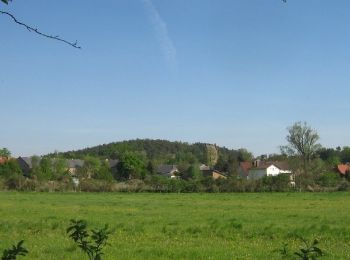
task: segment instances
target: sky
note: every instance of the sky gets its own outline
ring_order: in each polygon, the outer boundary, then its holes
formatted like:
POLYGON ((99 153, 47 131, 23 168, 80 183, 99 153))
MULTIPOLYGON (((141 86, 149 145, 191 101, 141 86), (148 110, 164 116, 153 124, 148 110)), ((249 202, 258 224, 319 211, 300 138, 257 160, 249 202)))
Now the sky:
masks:
POLYGON ((245 148, 257 155, 279 152, 279 146, 286 144, 287 127, 298 121, 305 121, 318 131, 323 147, 349 146, 350 132, 349 108, 350 98, 350 1, 289 0, 287 4, 277 0, 108 0, 100 2, 79 0, 66 2, 49 0, 14 0, 8 7, 0 3, 0 10, 9 11, 20 20, 46 33, 59 36, 73 42, 77 40, 82 49, 76 49, 60 42, 41 37, 16 24, 8 16, 0 15, 0 147, 7 147, 14 156, 39 155, 55 151, 73 150, 116 141, 140 138, 163 139, 174 141, 215 143, 232 149, 245 148))

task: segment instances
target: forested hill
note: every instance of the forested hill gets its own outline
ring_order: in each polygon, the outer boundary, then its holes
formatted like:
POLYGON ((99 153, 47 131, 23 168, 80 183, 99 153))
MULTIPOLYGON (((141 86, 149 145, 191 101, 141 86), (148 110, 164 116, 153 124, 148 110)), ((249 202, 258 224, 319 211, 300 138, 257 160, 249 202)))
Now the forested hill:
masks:
POLYGON ((159 164, 164 163, 168 164, 189 163, 189 164, 198 163, 213 164, 213 166, 219 164, 220 168, 224 167, 224 164, 237 162, 249 159, 251 158, 251 154, 244 149, 234 150, 203 143, 197 143, 191 144, 183 142, 173 142, 165 140, 135 139, 137 140, 131 140, 100 145, 80 150, 61 153, 66 158, 79 158, 83 159, 86 156, 91 156, 105 158, 118 159, 123 153, 130 152, 136 153, 148 160, 152 161, 159 164))

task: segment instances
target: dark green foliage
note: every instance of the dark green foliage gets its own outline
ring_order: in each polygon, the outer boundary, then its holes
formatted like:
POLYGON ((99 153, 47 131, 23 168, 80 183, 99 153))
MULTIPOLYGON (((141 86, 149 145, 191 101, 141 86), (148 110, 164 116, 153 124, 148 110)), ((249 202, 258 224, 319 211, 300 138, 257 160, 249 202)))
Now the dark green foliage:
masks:
POLYGON ((260 180, 264 191, 286 191, 290 190, 290 175, 288 174, 280 174, 276 176, 266 176, 260 180))
POLYGON ((101 165, 98 172, 93 175, 93 178, 101 180, 110 181, 110 183, 113 179, 113 176, 110 168, 107 161, 104 161, 101 165))
POLYGON ((179 174, 179 175, 182 179, 189 180, 198 180, 202 179, 202 175, 200 171, 199 166, 198 164, 193 164, 185 171, 179 174))
POLYGON ((350 147, 346 146, 342 147, 344 148, 338 147, 336 149, 330 148, 323 148, 318 151, 318 157, 324 161, 328 163, 332 166, 335 166, 340 163, 345 163, 350 162, 350 147))
POLYGON ((52 164, 52 178, 55 180, 60 180, 66 176, 67 176, 68 172, 67 171, 67 163, 66 159, 59 157, 57 157, 53 159, 52 164))
POLYGON ((118 180, 139 179, 143 179, 145 177, 146 173, 145 165, 144 161, 140 155, 140 154, 133 152, 126 152, 122 154, 121 154, 119 159, 119 163, 117 165, 117 171, 118 169, 117 176, 116 176, 118 180))
POLYGON ((0 166, 0 177, 3 177, 8 178, 17 175, 21 175, 22 173, 22 172, 19 165, 16 160, 10 160, 5 163, 1 165, 0 166))
POLYGON ((13 245, 12 248, 4 250, 3 254, 1 259, 4 260, 14 260, 18 257, 16 256, 23 256, 27 255, 28 251, 27 249, 23 247, 23 245, 24 241, 22 239, 17 245, 13 245))
POLYGON ((101 162, 98 158, 91 156, 88 155, 83 158, 84 160, 84 166, 82 167, 84 174, 83 178, 84 177, 88 178, 93 177, 98 174, 99 171, 101 166, 101 162))
POLYGON ((324 187, 335 187, 340 183, 341 179, 337 173, 333 172, 327 172, 323 174, 322 174, 317 181, 318 184, 324 187))
POLYGON ((305 246, 299 250, 301 251, 293 253, 299 258, 304 260, 315 259, 324 255, 323 251, 318 247, 317 246, 319 242, 316 238, 311 244, 303 238, 301 236, 300 238, 305 246))
POLYGON ((11 156, 11 152, 6 148, 2 148, 1 150, 0 148, 0 156, 3 157, 10 157, 11 156))
POLYGON ((91 234, 88 233, 87 228, 87 222, 84 220, 71 220, 71 226, 67 228, 67 232, 70 238, 81 248, 83 252, 85 252, 90 260, 100 260, 103 254, 102 249, 107 245, 107 241, 111 233, 108 229, 108 225, 105 225, 105 227, 97 230, 91 230, 91 234))
MULTIPOLYGON (((189 164, 200 163, 207 163, 207 144, 201 143, 190 144, 183 142, 172 142, 164 140, 136 139, 137 140, 132 140, 101 145, 76 151, 71 151, 62 154, 66 158, 78 158, 82 159, 87 155, 95 156, 101 158, 107 158, 118 159, 125 153, 130 151, 139 154, 144 154, 146 161, 145 166, 150 160, 154 165, 165 164, 180 164, 184 162, 189 164)), ((222 156, 221 162, 229 159, 231 162, 245 159, 250 153, 243 149, 239 151, 235 150, 231 150, 224 147, 217 147, 219 156, 218 161, 222 156)))

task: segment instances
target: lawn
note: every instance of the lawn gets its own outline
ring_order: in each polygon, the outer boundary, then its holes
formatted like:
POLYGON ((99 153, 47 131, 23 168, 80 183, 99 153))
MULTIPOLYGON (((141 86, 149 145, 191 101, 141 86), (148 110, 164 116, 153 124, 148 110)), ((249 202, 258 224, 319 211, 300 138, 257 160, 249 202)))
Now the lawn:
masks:
POLYGON ((326 255, 323 259, 350 259, 350 193, 280 193, 200 194, 102 193, 27 193, 1 192, 0 197, 0 251, 23 238, 30 253, 25 259, 85 259, 85 257, 68 237, 65 231, 71 219, 85 219, 92 228, 102 227, 107 222, 114 232, 109 241, 111 245, 105 249, 105 259, 280 259, 278 251, 286 242, 292 252, 297 251, 302 244, 297 236, 302 236, 309 240, 316 238, 320 240, 319 247, 325 251, 326 255))

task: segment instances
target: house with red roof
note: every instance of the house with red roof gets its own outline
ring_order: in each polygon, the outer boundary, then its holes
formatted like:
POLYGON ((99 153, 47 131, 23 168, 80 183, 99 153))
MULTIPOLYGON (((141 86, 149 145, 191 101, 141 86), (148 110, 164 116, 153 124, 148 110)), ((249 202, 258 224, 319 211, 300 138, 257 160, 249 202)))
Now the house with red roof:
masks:
POLYGON ((344 177, 346 174, 350 172, 350 165, 348 164, 340 164, 338 165, 337 166, 337 170, 340 175, 344 177))
POLYGON ((242 179, 243 179, 247 180, 249 175, 249 169, 253 167, 253 163, 249 161, 243 161, 245 162, 240 162, 238 169, 238 176, 242 179))

